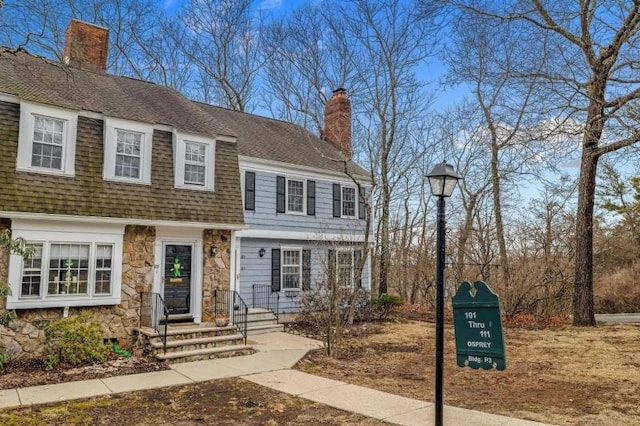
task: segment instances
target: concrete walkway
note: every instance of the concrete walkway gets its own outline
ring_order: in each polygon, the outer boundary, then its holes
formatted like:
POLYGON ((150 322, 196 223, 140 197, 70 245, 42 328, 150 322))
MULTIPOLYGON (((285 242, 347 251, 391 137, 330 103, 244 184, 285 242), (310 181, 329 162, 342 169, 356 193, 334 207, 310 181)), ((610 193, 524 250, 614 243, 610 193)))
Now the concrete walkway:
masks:
MULTIPOLYGON (((0 390, 0 407, 9 407, 60 402, 69 400, 187 384, 231 377, 238 377, 272 389, 340 409, 399 425, 418 425, 433 424, 434 404, 316 376, 291 369, 309 350, 322 347, 322 342, 281 332, 252 336, 249 343, 259 351, 253 355, 182 363, 170 365, 171 370, 100 379, 5 390, 0 390)), ((543 424, 534 422, 451 407, 444 407, 444 423, 448 426, 468 425, 487 426, 530 426, 543 424)))

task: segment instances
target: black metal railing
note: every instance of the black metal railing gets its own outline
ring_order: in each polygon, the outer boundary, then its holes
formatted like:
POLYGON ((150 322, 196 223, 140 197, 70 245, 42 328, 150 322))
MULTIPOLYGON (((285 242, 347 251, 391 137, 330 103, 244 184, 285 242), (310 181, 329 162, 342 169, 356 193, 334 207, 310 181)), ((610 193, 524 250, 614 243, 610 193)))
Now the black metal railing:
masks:
POLYGON ((273 291, 271 285, 257 285, 253 284, 252 287, 252 307, 257 308, 261 308, 268 309, 272 311, 276 317, 276 320, 279 324, 279 293, 273 291))
POLYGON ((238 292, 230 290, 223 290, 213 289, 214 307, 214 319, 222 316, 228 318, 231 313, 231 323, 237 328, 244 338, 244 343, 246 346, 247 338, 248 306, 241 297, 238 292))
POLYGON ((163 298, 159 293, 149 292, 141 292, 140 323, 141 328, 143 326, 153 328, 155 332, 160 335, 163 345, 163 350, 166 354, 168 320, 169 311, 164 302, 163 298))

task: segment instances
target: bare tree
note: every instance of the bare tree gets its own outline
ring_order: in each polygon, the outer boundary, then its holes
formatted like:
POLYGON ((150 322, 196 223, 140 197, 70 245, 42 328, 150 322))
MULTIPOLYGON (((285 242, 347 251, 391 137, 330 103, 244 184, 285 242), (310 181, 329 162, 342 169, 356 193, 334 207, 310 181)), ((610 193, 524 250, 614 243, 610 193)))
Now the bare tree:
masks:
POLYGON ((425 107, 428 100, 421 88, 421 84, 416 77, 416 67, 424 61, 429 53, 427 41, 432 39, 429 27, 420 24, 410 4, 388 1, 356 0, 350 3, 351 9, 342 10, 344 21, 339 23, 357 47, 350 56, 355 70, 355 77, 359 82, 359 105, 366 106, 368 112, 357 116, 358 124, 367 130, 367 142, 370 164, 379 185, 379 257, 378 261, 379 275, 379 294, 387 293, 390 255, 390 215, 394 180, 399 178, 419 157, 408 149, 420 141, 413 132, 419 128, 415 126, 426 114, 425 107))
POLYGON ((275 24, 270 28, 268 40, 270 60, 267 64, 268 96, 273 111, 280 117, 297 122, 314 131, 321 131, 323 126, 323 108, 330 92, 337 87, 345 87, 349 92, 353 107, 354 127, 354 150, 358 159, 367 164, 377 184, 373 198, 377 221, 377 242, 375 250, 380 293, 387 293, 390 258, 390 217, 394 200, 394 188, 407 182, 416 183, 415 178, 409 176, 429 145, 421 133, 425 128, 426 107, 430 99, 416 73, 430 52, 429 47, 434 39, 431 29, 418 19, 412 4, 392 1, 352 0, 344 3, 324 2, 317 5, 308 4, 293 13, 291 20, 275 24))
MULTIPOLYGON (((534 142, 546 137, 546 133, 556 131, 553 125, 548 129, 538 125, 545 118, 547 102, 538 95, 540 84, 536 76, 545 65, 545 61, 538 61, 531 66, 529 57, 522 55, 521 40, 503 36, 517 30, 517 25, 494 27, 486 16, 462 13, 452 23, 452 47, 445 56, 450 66, 447 81, 457 83, 464 82, 470 84, 477 107, 483 119, 476 141, 490 153, 488 160, 490 175, 490 184, 501 277, 500 285, 507 290, 511 279, 511 268, 507 243, 504 199, 508 199, 506 191, 513 187, 524 173, 537 173, 543 163, 542 159, 550 149, 552 144, 541 145, 534 142), (530 70, 533 77, 524 84, 514 76, 523 69, 530 70)), ((546 40, 539 38, 528 45, 528 49, 545 49, 546 40)), ((479 194, 467 194, 466 201, 474 202, 479 194)))
POLYGON ((581 125, 581 151, 576 228, 576 246, 573 309, 573 321, 576 326, 595 326, 593 287, 593 220, 596 176, 598 160, 604 155, 636 143, 640 138, 637 115, 628 113, 631 104, 640 97, 638 70, 640 63, 637 53, 640 42, 640 4, 634 1, 605 2, 567 1, 544 2, 540 0, 489 3, 455 2, 467 11, 485 16, 489 25, 503 28, 511 23, 517 23, 517 30, 507 35, 528 45, 521 51, 534 59, 538 55, 536 63, 544 62, 545 66, 533 73, 528 69, 520 70, 518 77, 524 82, 541 81, 540 90, 549 99, 553 99, 559 107, 554 116, 562 120, 570 119, 581 125), (530 44, 536 35, 545 39, 547 48, 541 50, 531 49, 530 44))
POLYGON ((273 116, 298 124, 317 134, 321 134, 324 126, 324 106, 331 96, 333 90, 342 87, 347 89, 351 97, 358 95, 358 82, 354 79, 349 42, 339 24, 330 25, 340 15, 327 3, 309 2, 294 10, 288 18, 272 22, 267 28, 263 46, 269 59, 265 64, 265 86, 262 95, 262 106, 269 110, 273 116))
POLYGON ((260 20, 253 15, 253 0, 221 0, 217 1, 191 0, 181 13, 182 24, 189 29, 189 37, 183 41, 183 50, 200 72, 201 92, 205 94, 203 101, 215 103, 242 112, 251 110, 255 87, 255 81, 263 63, 263 57, 260 43, 261 37, 260 20))

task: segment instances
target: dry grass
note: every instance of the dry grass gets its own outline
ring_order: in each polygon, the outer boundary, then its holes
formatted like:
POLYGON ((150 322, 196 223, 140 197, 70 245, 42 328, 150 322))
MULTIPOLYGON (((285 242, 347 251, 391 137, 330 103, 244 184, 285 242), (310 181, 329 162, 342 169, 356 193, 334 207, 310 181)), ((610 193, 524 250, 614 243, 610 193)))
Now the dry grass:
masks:
MULTIPOLYGON (((457 367, 455 359, 455 346, 452 326, 445 328, 445 403, 449 405, 560 425, 640 425, 640 356, 637 349, 640 344, 640 325, 628 324, 603 324, 596 328, 578 328, 564 325, 553 329, 533 330, 507 328, 505 332, 507 367, 506 371, 488 371, 457 367)), ((348 340, 348 350, 343 358, 336 360, 325 357, 321 351, 312 353, 296 367, 300 370, 417 399, 433 401, 434 373, 434 327, 432 323, 402 320, 383 324, 369 325, 369 332, 348 340)))

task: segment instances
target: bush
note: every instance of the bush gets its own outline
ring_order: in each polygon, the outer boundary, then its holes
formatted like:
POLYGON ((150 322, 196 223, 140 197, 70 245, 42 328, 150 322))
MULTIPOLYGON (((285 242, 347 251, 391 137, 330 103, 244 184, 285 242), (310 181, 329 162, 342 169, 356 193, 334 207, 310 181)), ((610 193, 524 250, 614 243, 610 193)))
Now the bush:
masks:
POLYGON ((378 311, 378 319, 383 320, 387 319, 394 307, 402 305, 403 301, 401 297, 397 295, 393 295, 385 293, 371 299, 372 305, 376 307, 378 311))
POLYGON ((100 323, 92 319, 89 313, 83 312, 78 315, 57 320, 45 330, 45 342, 48 354, 45 360, 48 369, 52 369, 62 362, 77 365, 88 362, 105 362, 108 346, 103 343, 103 330, 100 323))
POLYGON ((11 358, 9 354, 6 352, 0 350, 0 369, 4 368, 6 364, 10 361, 11 358))

